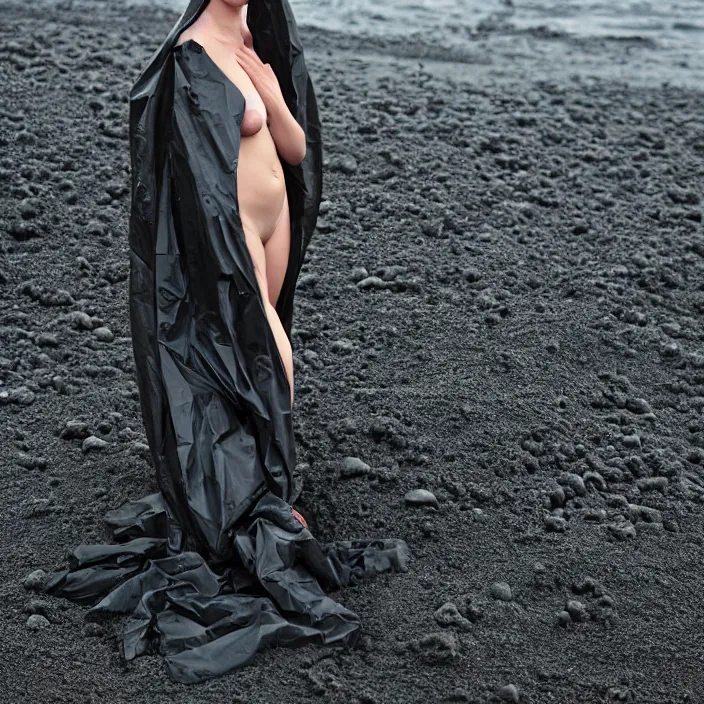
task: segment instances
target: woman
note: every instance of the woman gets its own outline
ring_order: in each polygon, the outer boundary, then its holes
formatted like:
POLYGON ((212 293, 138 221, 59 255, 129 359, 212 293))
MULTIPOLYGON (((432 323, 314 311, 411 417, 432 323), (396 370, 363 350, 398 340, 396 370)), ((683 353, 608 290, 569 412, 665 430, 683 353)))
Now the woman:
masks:
POLYGON ((287 268, 290 245, 290 217, 285 182, 279 155, 289 164, 296 166, 302 162, 306 153, 306 136, 285 102, 277 78, 270 65, 264 65, 252 47, 252 36, 246 24, 247 0, 211 0, 197 19, 180 35, 178 46, 190 41, 202 46, 213 61, 245 96, 246 106, 240 131, 241 135, 237 175, 239 210, 247 244, 265 304, 267 317, 273 331, 281 357, 284 362, 290 387, 290 399, 293 406, 293 358, 291 346, 275 308, 287 268))
POLYGON ((232 550, 231 531, 246 520, 259 499, 269 491, 288 505, 288 517, 296 519, 289 504, 295 499, 295 444, 292 425, 293 369, 290 338, 295 287, 305 251, 314 229, 322 190, 322 150, 317 105, 290 7, 285 0, 255 0, 248 10, 242 0, 194 0, 137 80, 131 94, 131 136, 133 195, 130 228, 131 263, 130 294, 131 325, 142 409, 157 477, 179 526, 173 548, 180 549, 179 535, 184 535, 194 548, 222 557, 232 550))
POLYGON ((118 544, 77 546, 66 570, 52 575, 45 591, 93 605, 89 613, 130 613, 121 638, 126 660, 152 651, 155 640, 171 677, 180 682, 198 682, 243 665, 266 645, 353 644, 359 635, 360 618, 325 593, 383 571, 406 571, 407 547, 403 540, 370 539, 320 544, 291 505, 301 490, 294 478, 296 455, 291 413, 293 387, 290 342, 295 284, 315 225, 321 196, 322 154, 317 106, 288 0, 252 0, 243 23, 243 0, 193 0, 138 78, 129 96, 132 202, 130 221, 130 320, 141 407, 159 492, 125 503, 104 517, 118 544))

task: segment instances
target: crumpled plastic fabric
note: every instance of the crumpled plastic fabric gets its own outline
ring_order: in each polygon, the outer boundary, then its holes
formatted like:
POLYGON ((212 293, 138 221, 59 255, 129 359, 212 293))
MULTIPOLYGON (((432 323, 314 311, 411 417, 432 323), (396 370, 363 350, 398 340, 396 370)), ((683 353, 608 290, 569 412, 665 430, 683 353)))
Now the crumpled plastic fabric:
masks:
MULTIPOLYGON (((91 606, 86 617, 115 613, 128 614, 120 642, 126 661, 147 653, 161 653, 170 678, 183 683, 200 682, 246 664, 262 647, 314 643, 353 646, 360 632, 360 617, 332 599, 328 593, 384 572, 407 571, 408 547, 402 539, 370 539, 321 543, 290 512, 300 492, 288 379, 269 323, 240 220, 237 196, 237 169, 244 96, 194 40, 176 46, 178 36, 200 15, 208 0, 193 0, 135 82, 130 95, 130 139, 132 187, 130 226, 130 321, 142 413, 159 491, 126 503, 104 516, 115 544, 78 545, 70 555, 67 569, 51 574, 44 591, 91 606)), ((305 252, 315 228, 322 191, 322 145, 317 103, 288 0, 250 0, 247 20, 258 56, 273 67, 286 102, 306 134, 307 152, 303 163, 293 167, 282 160, 291 218, 291 243, 288 267, 276 308, 290 340, 295 288, 305 252)))

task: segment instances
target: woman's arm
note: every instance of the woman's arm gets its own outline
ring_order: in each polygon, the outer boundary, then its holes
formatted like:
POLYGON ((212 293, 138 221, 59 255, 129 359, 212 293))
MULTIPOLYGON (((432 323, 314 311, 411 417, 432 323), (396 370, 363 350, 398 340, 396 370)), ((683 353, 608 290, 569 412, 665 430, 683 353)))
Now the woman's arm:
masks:
POLYGON ((273 110, 267 109, 269 117, 269 129, 278 151, 287 163, 295 166, 302 162, 306 153, 306 144, 304 131, 292 115, 284 101, 273 110))
POLYGON ((236 52, 237 60, 248 75, 257 91, 260 95, 268 113, 269 130, 279 153, 286 162, 295 166, 302 162, 306 153, 306 146, 305 133, 288 108, 283 97, 276 75, 269 64, 264 64, 253 49, 246 46, 236 52))

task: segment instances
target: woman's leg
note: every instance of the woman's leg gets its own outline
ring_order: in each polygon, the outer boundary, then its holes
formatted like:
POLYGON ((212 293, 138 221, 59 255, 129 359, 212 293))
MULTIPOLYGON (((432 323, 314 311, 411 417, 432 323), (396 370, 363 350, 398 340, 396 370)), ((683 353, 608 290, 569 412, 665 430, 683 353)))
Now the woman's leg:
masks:
MULTIPOLYGON (((268 265, 264 244, 257 234, 248 234, 248 228, 243 226, 248 247, 251 256, 262 297, 265 303, 265 311, 285 368, 290 387, 290 394, 291 406, 293 406, 293 355, 290 342, 277 313, 270 299, 270 289, 268 265)), ((282 287, 280 284, 276 296, 282 287)))
POLYGON ((286 194, 278 222, 272 234, 264 243, 264 248, 266 259, 266 267, 269 296, 270 303, 275 307, 282 287, 288 266, 290 250, 290 218, 288 200, 286 194))

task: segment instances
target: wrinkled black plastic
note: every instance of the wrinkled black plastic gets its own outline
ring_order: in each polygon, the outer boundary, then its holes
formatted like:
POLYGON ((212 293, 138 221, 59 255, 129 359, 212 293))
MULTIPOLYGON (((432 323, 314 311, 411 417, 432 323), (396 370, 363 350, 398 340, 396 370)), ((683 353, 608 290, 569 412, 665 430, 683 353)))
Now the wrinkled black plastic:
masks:
MULTIPOLYGON (((199 16, 208 0, 193 0, 135 83, 130 96, 130 137, 132 177, 130 309, 133 344, 144 422, 160 491, 111 511, 105 518, 116 544, 78 546, 70 557, 68 569, 51 575, 45 590, 93 606, 88 613, 129 613, 121 641, 126 660, 154 650, 163 654, 170 677, 181 682, 198 682, 246 663, 265 645, 354 644, 360 626, 358 617, 325 594, 382 571, 406 571, 408 550, 402 539, 320 542, 290 512, 301 486, 293 480, 296 459, 288 380, 265 310, 240 220, 237 197, 237 168, 244 97, 195 41, 176 46, 177 36, 199 16)), ((291 246, 287 272, 276 308, 290 339, 295 285, 317 219, 322 180, 322 149, 317 104, 288 0, 250 0, 247 19, 258 55, 275 70, 285 101, 306 133, 307 155, 298 167, 282 160, 291 216, 291 246)))

